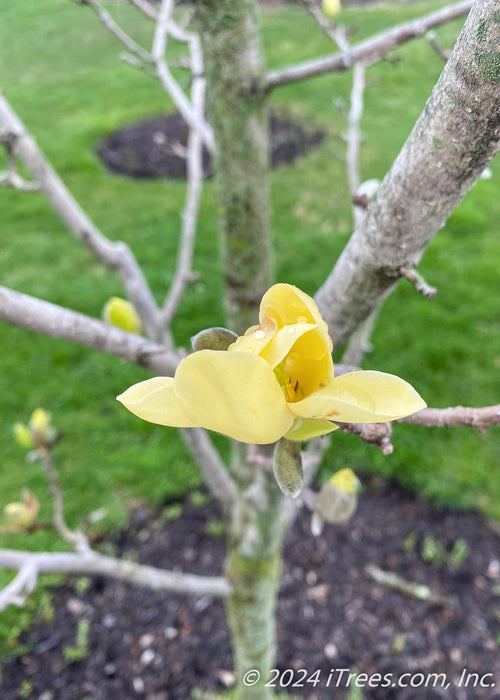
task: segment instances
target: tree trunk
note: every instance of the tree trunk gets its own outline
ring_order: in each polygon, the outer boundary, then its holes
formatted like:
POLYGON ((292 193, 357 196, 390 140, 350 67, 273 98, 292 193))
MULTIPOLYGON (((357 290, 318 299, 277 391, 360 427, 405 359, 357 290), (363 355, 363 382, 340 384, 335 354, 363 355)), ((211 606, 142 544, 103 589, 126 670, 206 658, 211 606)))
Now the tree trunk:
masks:
POLYGON ((272 271, 271 258, 268 152, 268 126, 264 95, 258 89, 265 76, 258 25, 258 0, 198 0, 196 4, 200 24, 206 73, 209 115, 216 141, 215 169, 222 227, 222 249, 226 287, 226 309, 229 328, 240 334, 256 322, 256 310, 258 303, 271 282, 272 271), (244 92, 243 87, 250 81, 256 88, 251 95, 244 92))
POLYGON ((238 700, 266 700, 274 697, 273 689, 263 687, 270 678, 269 670, 274 666, 276 649, 275 630, 275 606, 281 571, 283 537, 286 527, 282 495, 272 475, 253 468, 247 472, 251 478, 247 481, 242 473, 237 474, 242 496, 239 509, 234 511, 225 570, 226 576, 235 591, 227 600, 228 619, 231 631, 234 654, 235 671, 238 687, 238 700), (244 684, 245 674, 249 671, 257 671, 259 679, 254 685, 244 684))
MULTIPOLYGON (((209 117, 215 136, 215 171, 221 222, 227 326, 239 334, 257 322, 258 303, 272 282, 270 222, 268 120, 264 93, 259 88, 265 77, 259 33, 257 0, 198 0, 196 6, 201 32, 206 74, 209 117), (250 83, 255 87, 251 95, 242 88, 250 83)), ((225 572, 235 592, 227 601, 228 618, 231 631, 239 700, 266 700, 273 697, 273 690, 265 687, 275 656, 275 607, 281 567, 281 548, 284 530, 283 498, 272 476, 246 464, 246 445, 233 443, 232 473, 238 486, 238 497, 232 512, 225 572), (260 680, 253 685, 244 685, 244 674, 252 669, 260 674, 260 680)))
POLYGON ((478 0, 473 7, 447 64, 431 96, 407 141, 383 182, 361 225, 355 231, 331 273, 317 294, 316 300, 337 345, 343 344, 360 323, 373 312, 393 287, 403 268, 417 265, 429 243, 499 149, 500 135, 500 69, 499 38, 500 16, 496 0, 478 0))

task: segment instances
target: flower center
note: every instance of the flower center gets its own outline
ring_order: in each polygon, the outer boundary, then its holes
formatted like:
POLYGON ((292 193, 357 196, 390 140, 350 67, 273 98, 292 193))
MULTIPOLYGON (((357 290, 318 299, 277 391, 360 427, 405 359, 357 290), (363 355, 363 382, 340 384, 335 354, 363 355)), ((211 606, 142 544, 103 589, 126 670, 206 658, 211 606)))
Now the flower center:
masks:
POLYGON ((288 356, 274 368, 274 373, 284 393, 286 401, 290 403, 299 400, 299 393, 304 393, 300 391, 298 379, 293 378, 292 371, 295 363, 292 357, 288 356))

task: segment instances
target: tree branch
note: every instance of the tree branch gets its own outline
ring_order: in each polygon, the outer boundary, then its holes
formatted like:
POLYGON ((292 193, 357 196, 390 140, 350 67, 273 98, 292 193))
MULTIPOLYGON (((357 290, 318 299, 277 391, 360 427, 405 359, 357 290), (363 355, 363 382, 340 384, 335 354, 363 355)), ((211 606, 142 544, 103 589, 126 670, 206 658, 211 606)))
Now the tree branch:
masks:
POLYGON ((149 369, 158 375, 173 376, 181 356, 168 350, 163 346, 137 335, 126 332, 99 320, 71 310, 0 286, 0 319, 20 328, 41 333, 53 337, 71 341, 121 358, 127 361, 149 369))
MULTIPOLYGON (((93 318, 0 286, 0 319, 20 328, 71 341, 121 358, 127 361, 147 368, 157 374, 165 376, 173 376, 180 360, 180 356, 155 343, 135 334, 131 334, 93 318)), ((232 503, 236 493, 234 485, 219 455, 207 433, 202 428, 181 430, 183 437, 191 453, 197 462, 214 497, 226 507, 232 503)))
POLYGON ((201 428, 183 428, 181 433, 185 442, 193 457, 199 466, 202 473, 213 496, 220 501, 226 510, 234 503, 237 495, 236 487, 229 473, 214 446, 207 432, 201 428))
POLYGON ((477 408, 459 406, 441 409, 431 408, 427 408, 403 419, 398 420, 396 422, 423 426, 428 427, 439 427, 443 428, 458 427, 470 427, 475 428, 481 432, 484 432, 486 428, 491 426, 500 425, 500 404, 486 407, 477 408))
POLYGON ((439 43, 437 39, 436 33, 433 31, 429 31, 426 35, 427 40, 431 46, 440 58, 445 62, 448 60, 451 53, 451 49, 446 49, 442 47, 439 43))
POLYGON ((64 513, 63 496, 59 484, 57 474, 53 467, 51 451, 48 449, 39 450, 39 452, 42 464, 49 481, 50 490, 54 506, 54 513, 53 522, 55 528, 62 538, 74 547, 76 551, 82 554, 88 554, 91 550, 87 538, 81 531, 71 531, 65 522, 64 513))
POLYGON ((401 267, 400 272, 401 276, 407 279, 414 287, 418 292, 427 298, 431 299, 435 297, 438 290, 434 287, 430 286, 414 267, 401 267))
POLYGON ((348 52, 350 48, 344 28, 339 26, 336 21, 332 22, 323 13, 316 0, 302 0, 306 8, 321 29, 338 47, 344 53, 348 52))
POLYGON ((8 169, 6 173, 0 173, 0 186, 9 187, 23 191, 31 192, 40 190, 37 183, 30 182, 21 177, 17 171, 15 155, 13 151, 13 139, 11 134, 3 132, 0 132, 0 142, 4 147, 7 155, 8 169))
MULTIPOLYGON (((163 323, 168 326, 175 314, 187 284, 192 279, 192 263, 195 237, 198 220, 200 199, 203 183, 203 141, 199 129, 190 129, 188 138, 186 168, 188 181, 184 209, 182 217, 183 224, 176 271, 163 308, 163 323)), ((197 118, 202 120, 204 115, 206 82, 203 76, 204 68, 200 39, 197 35, 185 33, 171 22, 169 27, 174 28, 176 38, 189 43, 190 53, 191 71, 193 76, 191 95, 192 104, 197 118)))
POLYGON ((483 0, 475 4, 456 43, 452 54, 426 106, 407 141, 381 185, 360 226, 356 229, 329 276, 316 295, 316 301, 337 345, 342 345, 357 326, 373 312, 394 286, 394 271, 403 268, 416 268, 428 244, 499 149, 500 143, 500 84, 488 69, 488 56, 495 55, 498 48, 493 13, 497 11, 494 0, 483 0), (490 28, 485 35, 477 30, 481 25, 490 28))
POLYGON ((23 563, 20 563, 18 572, 14 579, 0 592, 0 612, 10 605, 15 605, 19 607, 23 606, 27 598, 33 591, 36 585, 37 579, 37 571, 32 562, 27 561, 23 563))
POLYGON ((115 268, 118 272, 129 297, 134 304, 150 337, 159 339, 158 318, 159 311, 151 291, 139 265, 127 245, 122 242, 113 242, 106 238, 81 208, 42 153, 0 91, 0 126, 11 135, 14 153, 23 161, 38 183, 42 192, 76 238, 88 248, 105 264, 115 268))
POLYGON ((146 0, 130 0, 132 4, 142 11, 145 16, 154 21, 156 21, 158 17, 158 14, 155 8, 146 0))
POLYGON ((358 63, 374 62, 384 57, 389 51, 411 39, 422 36, 431 29, 466 15, 473 5, 473 0, 463 0, 463 1, 403 24, 399 25, 354 45, 348 52, 344 51, 277 70, 269 72, 265 86, 269 90, 279 86, 296 82, 327 73, 344 70, 358 63))
POLYGON ((128 50, 146 63, 151 63, 152 59, 151 55, 133 39, 116 23, 112 17, 102 6, 97 0, 73 0, 76 4, 87 5, 96 13, 102 23, 121 43, 125 45, 128 50))
POLYGON ((233 588, 224 577, 206 577, 165 570, 120 559, 105 556, 95 552, 85 554, 40 552, 36 553, 4 549, 0 549, 0 567, 19 570, 19 574, 0 594, 0 611, 17 600, 22 593, 33 590, 38 574, 53 573, 95 576, 103 576, 156 590, 162 590, 193 595, 225 597, 231 594, 233 588))
MULTIPOLYGON (((483 433, 490 426, 500 425, 500 404, 481 408, 456 406, 442 409, 426 408, 410 416, 394 421, 394 423, 418 425, 428 427, 450 428, 455 427, 472 427, 483 433)), ((369 444, 378 445, 386 455, 392 453, 394 448, 390 441, 392 428, 390 423, 382 423, 378 424, 339 424, 340 429, 348 433, 356 435, 369 444)))
POLYGON ((152 50, 152 58, 155 64, 160 80, 187 124, 191 129, 199 132, 210 154, 215 151, 215 144, 212 129, 205 120, 203 114, 200 114, 190 102, 171 73, 164 55, 167 35, 172 25, 170 17, 173 6, 173 0, 163 0, 160 9, 157 21, 152 50))
POLYGON ((350 100, 350 108, 348 118, 346 161, 347 178, 353 206, 353 218, 355 227, 359 225, 366 212, 359 205, 355 203, 355 196, 360 185, 359 158, 359 152, 361 139, 360 124, 363 111, 363 98, 365 86, 365 72, 366 66, 360 63, 353 66, 352 85, 350 100))

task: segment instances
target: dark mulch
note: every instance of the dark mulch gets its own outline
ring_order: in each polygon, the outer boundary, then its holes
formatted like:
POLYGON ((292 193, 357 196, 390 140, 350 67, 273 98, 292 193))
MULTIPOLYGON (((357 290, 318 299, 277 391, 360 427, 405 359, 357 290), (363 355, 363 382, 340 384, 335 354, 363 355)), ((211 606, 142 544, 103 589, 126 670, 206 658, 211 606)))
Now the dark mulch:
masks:
MULTIPOLYGON (((142 120, 132 125, 124 127, 105 138, 98 144, 97 153, 109 171, 139 179, 169 178, 178 179, 186 179, 186 164, 185 153, 188 131, 185 123, 179 112, 168 115, 142 120)), ((271 160, 273 167, 294 162, 299 157, 320 145, 325 137, 325 132, 315 127, 300 125, 295 121, 282 118, 271 111, 270 118, 270 130, 271 160)), ((210 154, 204 149, 203 158, 204 177, 212 177, 212 166, 210 154)))
MULTIPOLYGON (((324 687, 330 668, 354 668, 367 673, 435 672, 448 674, 450 689, 364 689, 363 698, 500 698, 494 688, 458 689, 454 684, 464 668, 478 673, 494 673, 500 691, 500 588, 499 539, 484 518, 477 514, 436 507, 377 477, 367 477, 357 513, 348 525, 326 528, 323 537, 315 539, 310 535, 308 515, 303 511, 287 540, 283 580, 278 605, 278 668, 321 669, 323 686, 294 689, 295 695, 312 699, 341 698, 345 693, 324 687), (363 571, 369 562, 416 582, 426 582, 436 594, 450 601, 447 605, 433 606, 374 584, 363 571), (421 549, 423 538, 430 535, 445 544, 449 553, 460 537, 467 543, 466 558, 458 566, 422 560, 421 549), (410 547, 407 538, 414 533, 415 542, 410 547)), ((187 700, 193 688, 222 689, 232 667, 228 635, 222 602, 161 594, 97 578, 86 593, 78 593, 72 580, 57 591, 54 625, 36 623, 25 639, 33 646, 30 652, 5 664, 0 692, 1 700, 14 700, 24 678, 34 684, 32 697, 47 700, 122 700, 141 697, 151 700, 187 700), (72 664, 64 660, 63 648, 74 644, 78 619, 90 620, 90 656, 72 664)), ((186 500, 181 517, 166 523, 144 508, 134 512, 129 528, 112 542, 121 552, 136 555, 141 562, 199 573, 216 573, 222 568, 224 541, 207 535, 207 523, 217 517, 213 506, 196 507, 186 500)))

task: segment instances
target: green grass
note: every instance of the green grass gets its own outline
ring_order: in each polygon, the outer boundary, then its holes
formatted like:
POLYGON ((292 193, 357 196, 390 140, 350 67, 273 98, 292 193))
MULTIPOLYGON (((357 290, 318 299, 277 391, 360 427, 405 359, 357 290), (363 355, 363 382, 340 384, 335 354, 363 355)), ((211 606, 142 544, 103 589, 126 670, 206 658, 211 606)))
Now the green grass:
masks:
MULTIPOLYGON (((164 295, 174 269, 184 184, 170 181, 136 182, 108 174, 95 156, 96 141, 127 122, 168 111, 173 107, 158 83, 120 62, 121 47, 100 25, 91 11, 65 0, 24 0, 0 5, 0 86, 82 206, 111 239, 123 239, 132 246, 159 300, 164 295)), ((23 452, 11 440, 11 423, 25 419, 37 405, 49 409, 66 437, 55 452, 70 524, 76 525, 89 511, 104 507, 107 512, 105 527, 117 527, 125 521, 127 501, 138 498, 160 503, 200 483, 200 475, 175 431, 141 422, 122 409, 113 398, 132 383, 149 376, 146 371, 78 346, 27 333, 0 323, 0 446, 0 506, 18 498, 21 489, 28 486, 43 501, 42 520, 50 516, 45 482, 36 463, 26 464, 23 452)), ((431 406, 482 405, 498 402, 500 358, 498 302, 494 294, 500 248, 495 223, 500 217, 497 189, 499 162, 495 162, 493 180, 478 182, 427 251, 420 270, 440 292, 433 302, 420 298, 408 284, 402 283, 383 308, 374 337, 375 349, 364 366, 397 373, 415 385, 431 406)), ((277 280, 293 282, 312 294, 326 276, 346 242, 351 228, 350 209, 342 161, 345 115, 338 105, 348 100, 351 79, 347 73, 327 76, 274 91, 270 102, 280 110, 322 126, 329 134, 323 146, 291 167, 279 168, 272 175, 273 223, 277 280)), ((389 459, 351 436, 335 434, 326 461, 327 471, 345 467, 372 469, 391 476, 435 499, 465 507, 474 506, 500 518, 499 442, 494 430, 483 436, 464 428, 448 431, 396 426, 395 452, 389 459)), ((98 317, 108 297, 122 294, 119 280, 100 265, 69 233, 41 196, 0 190, 0 283, 98 317)), ((398 49, 399 63, 384 62, 370 69, 363 128, 362 177, 382 177, 405 140, 443 66, 424 39, 398 49)), ((212 184, 206 185, 203 196, 195 264, 202 277, 186 294, 173 328, 181 345, 200 328, 223 323, 217 225, 212 184)), ((266 13, 261 20, 269 67, 282 66, 332 51, 331 44, 301 10, 287 8, 266 13)), ((344 11, 345 22, 356 29, 357 39, 440 6, 437 2, 344 11)), ((1 534, 1 546, 57 549, 62 545, 53 534, 42 531, 30 537, 1 534)), ((151 28, 130 6, 110 6, 139 41, 148 38, 151 28)), ((13 627, 30 619, 8 610, 0 620, 0 639, 13 627)), ((450 45, 461 23, 454 23, 438 31, 443 44, 450 45)), ((225 440, 216 437, 218 445, 225 451, 225 440)), ((0 585, 9 579, 0 573, 0 585)))

